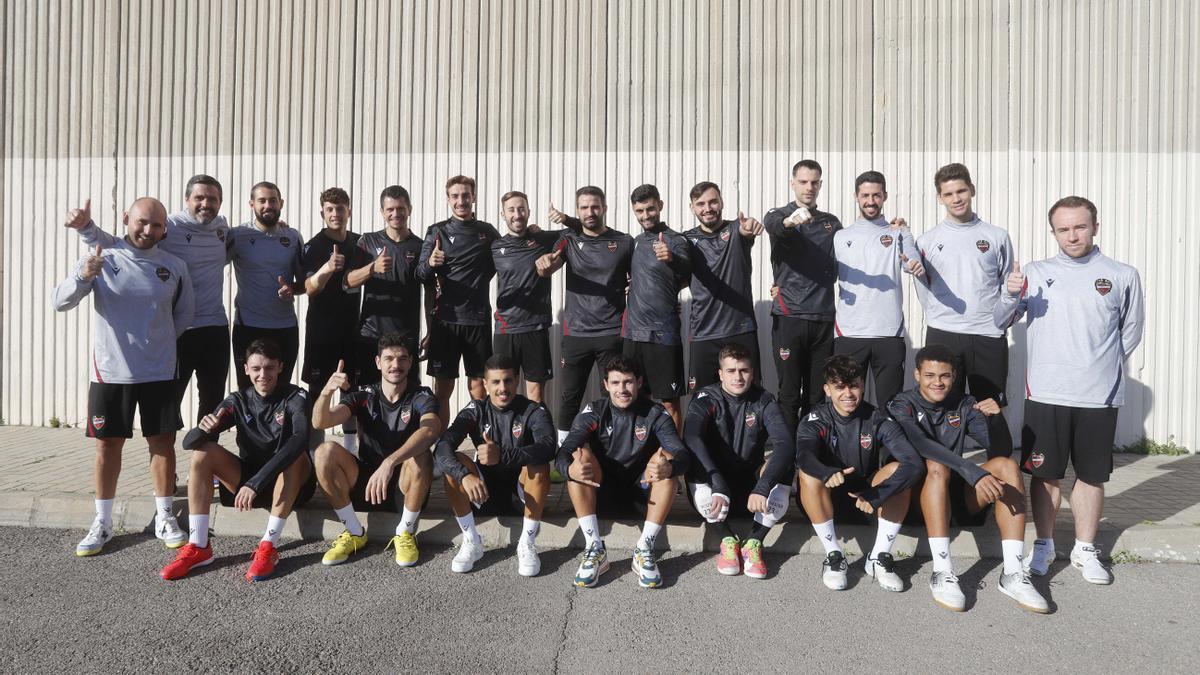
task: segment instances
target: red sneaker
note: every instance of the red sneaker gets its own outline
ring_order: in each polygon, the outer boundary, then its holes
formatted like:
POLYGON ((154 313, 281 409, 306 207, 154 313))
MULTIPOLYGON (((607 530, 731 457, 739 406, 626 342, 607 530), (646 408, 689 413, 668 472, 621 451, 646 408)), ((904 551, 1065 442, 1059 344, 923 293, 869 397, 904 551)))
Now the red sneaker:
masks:
POLYGON ((160 575, 165 580, 175 580, 185 577, 193 568, 209 565, 212 561, 212 551, 211 542, 204 548, 200 548, 189 542, 179 550, 175 559, 161 570, 160 575))
POLYGON ((762 542, 756 539, 749 539, 743 543, 741 550, 741 556, 743 563, 743 570, 746 575, 752 578, 759 579, 764 579, 767 575, 767 569, 762 556, 762 542))
POLYGON ((738 539, 732 536, 727 536, 721 541, 720 552, 716 561, 718 572, 723 575, 730 576, 741 574, 741 565, 738 539))
POLYGON ((265 579, 273 573, 275 566, 279 559, 279 556, 273 544, 267 541, 261 541, 253 556, 252 562, 246 574, 247 581, 260 581, 265 579))

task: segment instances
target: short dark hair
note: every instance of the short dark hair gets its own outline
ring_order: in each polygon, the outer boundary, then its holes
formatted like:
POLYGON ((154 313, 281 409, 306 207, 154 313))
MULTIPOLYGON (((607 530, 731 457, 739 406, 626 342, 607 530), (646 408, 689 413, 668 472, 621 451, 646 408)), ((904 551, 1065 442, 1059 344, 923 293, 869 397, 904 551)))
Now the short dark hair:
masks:
POLYGON ((864 369, 858 361, 846 354, 836 354, 826 359, 822 370, 822 374, 826 384, 842 384, 847 385, 857 380, 863 380, 865 373, 864 369))
POLYGON ((501 197, 500 201, 502 206, 511 199, 516 198, 521 198, 525 200, 528 205, 529 200, 528 197, 524 192, 514 190, 504 193, 501 197))
POLYGON ((500 370, 517 371, 517 365, 514 359, 507 354, 501 353, 495 353, 487 359, 484 364, 484 371, 500 370))
POLYGON ((576 202, 582 196, 593 196, 599 198, 602 204, 606 204, 606 196, 602 189, 593 185, 587 185, 578 189, 575 193, 576 202))
POLYGON ((260 181, 252 186, 250 193, 251 198, 253 198, 255 192, 260 189, 266 189, 273 190, 278 197, 282 199, 282 193, 279 187, 275 183, 268 181, 260 181))
POLYGON ((1054 203, 1048 212, 1048 221, 1052 225, 1052 218, 1055 212, 1061 208, 1085 208, 1091 213, 1093 225, 1098 222, 1098 210, 1094 203, 1084 197, 1078 196, 1068 196, 1060 199, 1054 203))
POLYGON ((823 168, 817 161, 810 159, 802 159, 792 166, 792 176, 794 177, 801 168, 812 170, 823 176, 823 168))
POLYGON ((954 180, 961 180, 974 190, 974 185, 972 181, 970 173, 967 167, 960 163, 950 163, 938 169, 934 176, 935 190, 940 191, 941 186, 945 183, 954 180))
POLYGON ((385 199, 402 200, 406 202, 411 208, 411 199, 409 193, 404 187, 397 185, 392 185, 385 188, 381 191, 379 199, 381 209, 385 199))
POLYGON ((700 197, 705 192, 710 189, 715 189, 719 196, 721 192, 719 187, 716 183, 709 181, 703 181, 694 185, 689 192, 689 200, 694 201, 700 197))
POLYGON ((739 361, 747 360, 753 362, 750 352, 745 346, 735 343, 728 343, 721 348, 718 354, 718 364, 726 358, 730 358, 739 361))
POLYGON ((377 350, 377 355, 382 355, 386 349, 403 349, 411 359, 413 355, 408 339, 396 332, 390 332, 381 336, 378 341, 377 350))
POLYGON ((603 366, 604 378, 607 379, 609 374, 614 371, 625 374, 630 374, 639 378, 643 375, 641 367, 639 362, 622 354, 616 354, 607 359, 603 366))
POLYGON ((339 187, 331 187, 321 192, 319 199, 319 205, 323 205, 326 203, 348 206, 350 205, 350 196, 345 190, 339 187))
POLYGON ((958 367, 958 359, 951 349, 945 345, 938 343, 933 343, 923 347, 916 353, 914 361, 915 365, 918 369, 926 362, 931 361, 949 364, 957 373, 958 367))
POLYGON ((220 196, 223 198, 223 189, 221 183, 212 176, 204 174, 198 174, 191 177, 188 181, 185 188, 185 199, 190 197, 195 186, 198 185, 208 185, 216 188, 220 196))
POLYGON ((661 197, 658 188, 652 184, 643 184, 633 190, 630 197, 631 204, 634 204, 651 201, 661 201, 661 197))
POLYGON ((268 338, 260 338, 252 341, 246 349, 245 356, 246 361, 249 361, 250 357, 254 355, 261 355, 268 359, 282 362, 281 350, 277 342, 268 338))
POLYGON ((458 185, 463 185, 468 186, 474 195, 476 192, 476 182, 473 178, 462 175, 456 175, 448 179, 445 185, 445 189, 448 193, 451 187, 458 185))
POLYGON ((860 174, 855 181, 855 194, 862 185, 867 183, 880 184, 886 193, 886 179, 882 173, 874 170, 870 170, 860 174))

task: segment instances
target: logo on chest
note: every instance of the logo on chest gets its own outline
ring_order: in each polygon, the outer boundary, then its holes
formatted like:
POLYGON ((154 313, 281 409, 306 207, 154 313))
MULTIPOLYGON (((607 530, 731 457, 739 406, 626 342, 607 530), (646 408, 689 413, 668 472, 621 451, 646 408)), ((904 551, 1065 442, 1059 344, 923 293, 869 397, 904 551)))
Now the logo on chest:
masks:
POLYGON ((778 351, 781 360, 785 361, 789 359, 791 354, 790 349, 781 347, 778 351))
POLYGON ((171 276, 170 271, 166 267, 160 266, 156 269, 156 275, 161 281, 166 282, 170 280, 171 276))
POLYGON ((860 447, 865 450, 870 448, 874 439, 870 433, 860 433, 860 447))
POLYGON ((757 414, 753 412, 745 413, 745 424, 748 429, 754 427, 757 421, 757 414))
POLYGON ((827 233, 833 233, 833 225, 832 221, 828 221, 822 224, 824 229, 827 233))
POLYGON ((615 253, 618 248, 617 242, 608 242, 607 247, 610 253, 615 253))
POLYGON ((514 439, 519 439, 523 432, 523 425, 519 422, 514 422, 511 427, 511 432, 514 439))
POLYGON ((407 406, 401 409, 400 416, 400 420, 403 425, 407 425, 411 417, 411 407, 407 406))
POLYGON ((284 236, 279 238, 280 244, 285 248, 290 247, 290 243, 291 241, 289 237, 284 236))
POLYGON ((415 258, 415 254, 414 252, 410 250, 405 252, 405 260, 411 263, 415 258))
POLYGON ((946 416, 946 421, 949 425, 951 427, 956 429, 960 427, 961 423, 961 417, 959 413, 955 411, 956 412, 948 412, 946 416))
POLYGON ((976 248, 982 253, 987 253, 990 249, 990 242, 981 239, 976 242, 976 248))
POLYGON ((1095 289, 1101 296, 1105 296, 1111 292, 1112 288, 1112 282, 1103 278, 1095 280, 1094 285, 1095 289))
POLYGON ((635 438, 639 441, 645 441, 648 435, 648 429, 646 425, 635 425, 634 432, 635 438))
POLYGON ((720 238, 723 242, 728 242, 730 237, 730 234, 728 229, 727 229, 721 233, 720 238))
POLYGON ((879 237, 880 244, 886 248, 890 247, 894 242, 894 237, 889 234, 884 234, 879 237))
POLYGON ((282 426, 286 418, 285 411, 281 409, 274 414, 274 420, 276 425, 282 426))

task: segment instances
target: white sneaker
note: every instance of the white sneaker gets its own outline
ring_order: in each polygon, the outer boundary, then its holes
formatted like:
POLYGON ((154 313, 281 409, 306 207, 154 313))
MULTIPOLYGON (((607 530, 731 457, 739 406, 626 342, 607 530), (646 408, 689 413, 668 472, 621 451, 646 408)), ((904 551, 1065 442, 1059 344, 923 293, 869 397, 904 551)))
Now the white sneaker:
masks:
POLYGON ((831 551, 822 564, 822 579, 825 586, 831 590, 845 590, 847 586, 847 570, 848 566, 844 554, 840 551, 831 551))
POLYGON ((1030 574, 1036 576, 1044 576, 1048 573, 1050 565, 1054 562, 1056 555, 1055 549, 1052 543, 1049 545, 1043 545, 1036 542, 1028 559, 1027 569, 1030 574))
POLYGON ((541 565, 536 545, 532 540, 520 540, 517 546, 518 574, 525 577, 531 577, 536 576, 540 573, 541 565))
POLYGON ((77 544, 76 555, 80 557, 92 556, 100 553, 105 545, 110 541, 113 535, 112 523, 104 523, 98 515, 94 520, 86 536, 77 544))
POLYGON ((1033 585, 1027 572, 1023 571, 1009 574, 1001 574, 997 588, 1003 593, 1016 601, 1020 607, 1032 612, 1045 614, 1049 612, 1049 607, 1047 601, 1033 585))
POLYGON ((452 571, 459 573, 463 573, 470 572, 476 562, 482 558, 485 550, 481 540, 471 538, 464 534, 462 542, 458 551, 452 561, 452 571))
POLYGON ((867 558, 865 565, 865 570, 867 575, 874 578, 882 589, 892 592, 900 592, 904 590, 904 583, 894 571, 895 563, 893 556, 889 553, 880 553, 877 559, 867 558))
POLYGON ((958 582, 958 578, 951 572, 935 572, 931 574, 930 586, 935 603, 947 609, 957 612, 965 611, 965 599, 958 582))
POLYGON ((188 533, 182 530, 179 525, 177 519, 174 515, 162 516, 156 516, 155 527, 155 535, 157 539, 164 541, 165 546, 170 549, 178 549, 188 542, 188 533))
POLYGON ((1081 571, 1084 580, 1090 583, 1100 585, 1110 585, 1113 581, 1112 574, 1099 559, 1096 547, 1086 546, 1072 551, 1070 558, 1071 564, 1081 571))

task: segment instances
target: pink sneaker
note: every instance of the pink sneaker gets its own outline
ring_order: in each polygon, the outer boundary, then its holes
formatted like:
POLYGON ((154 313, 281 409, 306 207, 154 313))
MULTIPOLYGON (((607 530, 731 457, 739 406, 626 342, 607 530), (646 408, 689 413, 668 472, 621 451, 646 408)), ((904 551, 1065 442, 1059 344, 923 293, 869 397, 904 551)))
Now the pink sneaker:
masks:
POLYGON ((717 559, 717 569, 720 574, 728 576, 734 576, 740 574, 742 570, 738 541, 735 537, 729 536, 722 540, 720 549, 720 553, 717 559))
POLYGON ((743 543, 740 553, 743 564, 743 570, 746 575, 752 578, 759 579, 764 579, 767 575, 767 569, 763 560, 762 553, 762 546, 761 541, 754 539, 749 539, 743 543))

